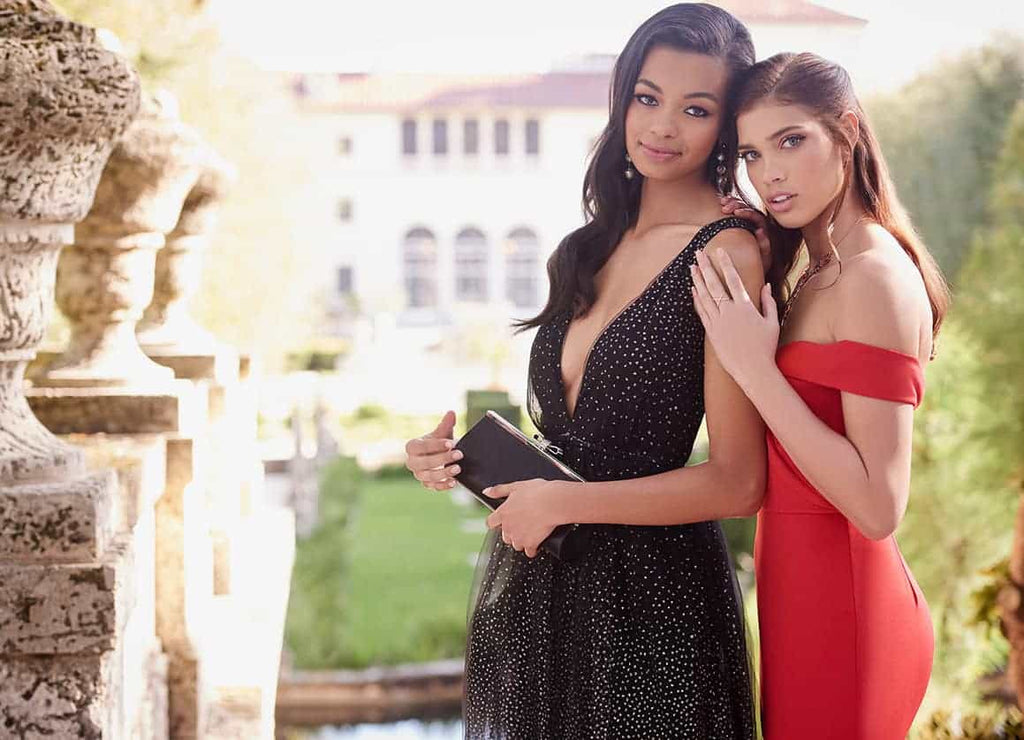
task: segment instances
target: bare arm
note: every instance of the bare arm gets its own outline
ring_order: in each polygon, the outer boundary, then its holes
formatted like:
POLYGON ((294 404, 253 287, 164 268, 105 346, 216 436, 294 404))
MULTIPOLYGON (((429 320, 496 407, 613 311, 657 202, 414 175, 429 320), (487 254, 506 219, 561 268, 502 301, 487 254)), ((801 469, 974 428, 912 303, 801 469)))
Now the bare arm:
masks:
MULTIPOLYGON (((560 522, 633 524, 638 525, 669 525, 751 515, 760 507, 766 480, 766 457, 764 424, 753 405, 721 365, 710 345, 706 342, 704 384, 706 413, 709 436, 709 459, 703 463, 641 478, 616 481, 567 484, 562 490, 557 506, 560 522)), ((757 240, 746 231, 732 229, 722 232, 711 240, 706 249, 720 247, 730 254, 748 290, 759 293, 764 281, 757 240)))
MULTIPOLYGON (((833 431, 813 413, 772 362, 737 370, 735 374, 767 424, 806 479, 868 538, 883 539, 896 530, 905 510, 909 491, 913 406, 845 392, 841 393, 846 435, 833 431)), ((919 352, 920 310, 906 302, 916 296, 911 286, 901 284, 901 279, 883 264, 862 261, 847 268, 836 287, 838 311, 832 325, 835 339, 856 341, 917 356, 919 352)))

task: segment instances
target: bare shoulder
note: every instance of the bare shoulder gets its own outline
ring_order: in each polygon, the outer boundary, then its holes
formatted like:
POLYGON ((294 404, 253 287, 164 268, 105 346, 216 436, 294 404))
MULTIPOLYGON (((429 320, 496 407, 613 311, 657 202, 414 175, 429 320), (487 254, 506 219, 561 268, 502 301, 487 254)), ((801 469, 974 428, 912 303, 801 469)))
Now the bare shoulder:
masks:
POLYGON ((835 294, 833 325, 836 339, 845 339, 871 344, 917 356, 921 354, 922 337, 931 333, 930 305, 920 273, 896 239, 882 228, 873 229, 860 253, 843 260, 839 276, 834 286, 835 294))
POLYGON ((714 255, 715 251, 719 249, 723 250, 730 258, 740 275, 745 276, 756 274, 763 277, 763 267, 758 244, 753 234, 745 229, 741 228, 728 228, 721 231, 709 240, 705 250, 709 256, 714 255))

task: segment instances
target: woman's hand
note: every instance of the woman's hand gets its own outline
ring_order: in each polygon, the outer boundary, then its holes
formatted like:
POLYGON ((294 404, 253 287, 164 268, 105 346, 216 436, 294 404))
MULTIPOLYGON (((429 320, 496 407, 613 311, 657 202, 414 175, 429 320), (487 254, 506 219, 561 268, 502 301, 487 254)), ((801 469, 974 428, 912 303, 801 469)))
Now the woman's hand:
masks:
POLYGON ((463 458, 462 451, 453 450, 453 433, 456 417, 454 411, 448 411, 433 431, 421 437, 408 441, 405 448, 407 456, 406 466, 423 486, 431 490, 439 491, 453 488, 456 482, 454 476, 460 472, 460 466, 452 464, 463 458))
POLYGON ((766 284, 762 290, 760 298, 764 315, 754 306, 730 257, 721 249, 715 249, 714 257, 718 272, 703 250, 697 252, 697 264, 692 266, 694 304, 719 362, 748 395, 753 381, 774 366, 780 331, 775 302, 772 297, 770 285, 766 284))
POLYGON ((533 479, 494 486, 482 491, 489 497, 506 499, 502 505, 487 517, 488 528, 501 528, 501 537, 505 543, 532 558, 536 556, 539 546, 561 522, 557 512, 563 481, 551 481, 540 479, 533 479))
POLYGON ((758 210, 752 208, 740 199, 730 196, 725 196, 720 199, 723 215, 734 215, 752 222, 757 227, 754 234, 760 250, 762 264, 765 271, 770 267, 771 257, 770 243, 766 231, 766 216, 758 210))

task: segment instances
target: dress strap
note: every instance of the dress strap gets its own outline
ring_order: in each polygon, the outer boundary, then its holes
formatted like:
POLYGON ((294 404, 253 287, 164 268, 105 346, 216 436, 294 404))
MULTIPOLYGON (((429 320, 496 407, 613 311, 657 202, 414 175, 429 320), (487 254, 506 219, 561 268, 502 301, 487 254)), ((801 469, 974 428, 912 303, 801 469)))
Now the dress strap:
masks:
POLYGON ((784 376, 859 395, 918 406, 924 397, 924 371, 918 358, 901 352, 850 340, 842 340, 825 344, 806 341, 790 342, 780 348, 777 357, 778 365, 784 376))
POLYGON ((696 242, 697 236, 701 236, 705 246, 709 240, 718 235, 722 231, 733 228, 741 228, 746 230, 753 234, 757 227, 750 220, 734 216, 728 216, 703 226, 694 239, 696 242))
POLYGON ((753 234, 757 227, 749 220, 734 216, 729 216, 706 224, 698 230, 670 265, 681 265, 685 267, 695 262, 697 253, 705 248, 710 240, 726 229, 739 228, 744 229, 753 234))

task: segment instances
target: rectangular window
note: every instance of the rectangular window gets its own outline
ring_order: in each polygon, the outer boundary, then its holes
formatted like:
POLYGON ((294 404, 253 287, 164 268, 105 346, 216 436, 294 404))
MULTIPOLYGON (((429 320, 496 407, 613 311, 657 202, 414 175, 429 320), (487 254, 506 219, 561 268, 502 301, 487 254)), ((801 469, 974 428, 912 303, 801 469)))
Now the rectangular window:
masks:
POLYGON ((494 150, 496 155, 508 155, 509 151, 509 122, 503 119, 495 120, 494 129, 494 150))
POLYGON ((348 222, 352 220, 353 205, 351 199, 341 199, 338 203, 338 219, 344 222, 348 222))
POLYGON ((539 121, 535 119, 527 119, 525 126, 525 141, 526 153, 530 155, 538 155, 540 148, 540 136, 539 121))
POLYGON ((444 155, 448 153, 447 121, 443 119, 435 119, 433 122, 433 153, 436 155, 444 155))
POLYGON ((415 155, 417 152, 417 125, 415 119, 407 119, 402 122, 402 151, 404 155, 415 155))
POLYGON ((463 148, 464 154, 470 155, 474 155, 478 154, 479 148, 479 122, 475 119, 466 119, 464 122, 463 135, 463 148))
POLYGON ((338 268, 337 275, 337 292, 341 295, 348 295, 352 293, 353 289, 353 278, 351 265, 338 268))

